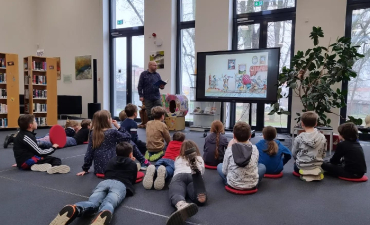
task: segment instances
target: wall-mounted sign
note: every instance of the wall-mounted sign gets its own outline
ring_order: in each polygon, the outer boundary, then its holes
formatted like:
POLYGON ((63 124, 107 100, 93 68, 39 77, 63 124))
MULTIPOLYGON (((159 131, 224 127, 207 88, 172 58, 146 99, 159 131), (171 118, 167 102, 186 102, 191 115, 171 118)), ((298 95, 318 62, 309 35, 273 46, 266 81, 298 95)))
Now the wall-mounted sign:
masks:
POLYGON ((50 70, 54 70, 54 66, 52 65, 50 66, 49 67, 50 70))
POLYGON ((11 62, 7 62, 8 66, 13 66, 14 65, 14 61, 9 61, 11 62))
POLYGON ((123 25, 123 20, 117 20, 117 25, 123 25))

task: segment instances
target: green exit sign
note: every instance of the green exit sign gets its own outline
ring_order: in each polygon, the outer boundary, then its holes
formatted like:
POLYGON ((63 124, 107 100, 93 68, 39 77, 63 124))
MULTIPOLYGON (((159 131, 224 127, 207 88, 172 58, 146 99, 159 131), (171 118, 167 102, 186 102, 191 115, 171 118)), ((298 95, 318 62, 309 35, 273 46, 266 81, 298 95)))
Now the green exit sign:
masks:
POLYGON ((117 20, 117 25, 123 25, 123 20, 117 20))
POLYGON ((255 1, 254 4, 255 7, 262 6, 263 5, 263 1, 255 1))

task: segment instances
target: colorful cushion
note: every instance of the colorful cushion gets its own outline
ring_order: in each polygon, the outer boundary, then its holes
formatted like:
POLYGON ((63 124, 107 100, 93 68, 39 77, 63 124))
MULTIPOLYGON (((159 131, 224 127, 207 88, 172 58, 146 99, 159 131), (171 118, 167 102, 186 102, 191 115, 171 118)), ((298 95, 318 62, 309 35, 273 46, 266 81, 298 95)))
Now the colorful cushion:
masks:
POLYGON ((63 148, 65 145, 67 140, 65 131, 63 127, 59 125, 54 125, 50 130, 49 135, 51 144, 58 144, 59 146, 59 148, 63 148))
POLYGON ((207 165, 205 163, 205 168, 213 170, 217 170, 217 166, 213 166, 207 165))
POLYGON ((353 179, 349 178, 339 177, 339 179, 346 180, 346 181, 359 182, 364 182, 368 181, 368 177, 365 175, 361 178, 354 178, 356 179, 351 178, 353 179))
POLYGON ((249 190, 241 190, 235 189, 227 185, 226 184, 225 188, 228 192, 239 195, 247 195, 256 193, 258 190, 257 188, 249 190))
POLYGON ((298 177, 302 176, 298 173, 297 174, 294 170, 293 174, 294 176, 298 177))
MULTIPOLYGON (((139 171, 137 174, 136 184, 137 183, 138 183, 142 181, 145 175, 144 173, 139 171)), ((95 175, 99 178, 103 178, 102 179, 106 176, 103 174, 97 174, 95 175)))
POLYGON ((84 144, 88 144, 90 142, 88 141, 84 142, 82 143, 84 144))
POLYGON ((265 173, 264 178, 268 178, 277 179, 283 177, 283 173, 281 172, 278 174, 266 174, 265 173))

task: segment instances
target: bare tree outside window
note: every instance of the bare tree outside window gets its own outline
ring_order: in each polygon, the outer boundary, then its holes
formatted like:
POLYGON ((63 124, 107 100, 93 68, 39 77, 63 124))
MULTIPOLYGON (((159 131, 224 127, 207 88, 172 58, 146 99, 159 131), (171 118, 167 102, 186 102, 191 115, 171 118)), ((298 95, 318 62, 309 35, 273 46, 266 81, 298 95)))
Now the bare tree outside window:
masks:
POLYGON ((266 0, 262 1, 256 0, 237 0, 237 13, 239 14, 257 12, 269 10, 273 10, 287 8, 295 7, 295 0, 266 0))
POLYGON ((116 0, 116 8, 115 19, 113 23, 116 29, 123 28, 140 26, 144 26, 144 0, 116 0))
MULTIPOLYGON (((189 101, 189 112, 192 112, 194 110, 195 90, 196 87, 195 80, 196 77, 194 75, 196 67, 195 56, 195 28, 190 28, 186 29, 181 29, 181 40, 180 45, 181 49, 180 56, 181 64, 181 68, 180 72, 182 83, 181 90, 181 94, 186 95, 189 101)), ((181 0, 181 14, 180 18, 182 22, 195 20, 195 0, 181 0)), ((193 116, 188 114, 186 117, 186 121, 193 121, 193 116)))
POLYGON ((353 10, 352 23, 352 30, 351 34, 352 40, 352 44, 355 46, 361 46, 358 48, 358 52, 366 56, 359 60, 354 64, 353 68, 358 74, 358 76, 350 81, 348 85, 347 110, 347 116, 353 116, 356 118, 360 118, 364 119, 370 112, 370 45, 370 8, 365 9, 353 10))

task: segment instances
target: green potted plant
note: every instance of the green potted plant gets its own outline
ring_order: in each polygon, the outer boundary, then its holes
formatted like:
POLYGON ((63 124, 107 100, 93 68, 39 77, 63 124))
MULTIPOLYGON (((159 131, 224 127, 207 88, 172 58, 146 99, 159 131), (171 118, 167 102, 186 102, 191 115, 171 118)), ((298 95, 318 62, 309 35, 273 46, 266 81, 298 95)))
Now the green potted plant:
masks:
MULTIPOLYGON (((365 56, 357 52, 358 46, 351 46, 351 42, 350 38, 342 37, 338 39, 335 43, 331 44, 327 47, 319 46, 319 38, 324 36, 323 30, 319 27, 314 27, 309 37, 313 40, 314 48, 304 51, 298 51, 291 61, 291 68, 284 67, 278 79, 278 86, 281 87, 285 85, 292 89, 292 93, 296 94, 301 100, 303 107, 302 112, 311 111, 315 111, 319 116, 318 126, 330 126, 331 120, 327 115, 331 113, 340 116, 332 110, 336 108, 341 108, 346 106, 345 99, 347 92, 339 89, 333 90, 332 86, 337 83, 349 80, 356 77, 357 73, 352 70, 355 61, 365 56)), ((288 115, 291 113, 280 107, 279 102, 271 105, 272 109, 269 115, 277 114, 279 115, 284 114, 288 115)), ((277 94, 278 100, 287 96, 282 96, 282 90, 280 87, 277 94)), ((297 124, 300 120, 300 113, 297 113, 297 124)))

